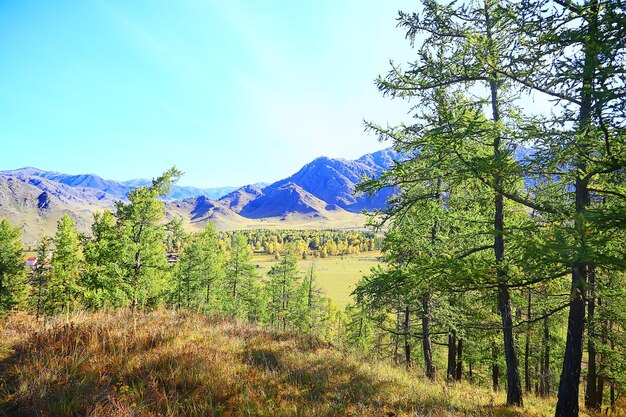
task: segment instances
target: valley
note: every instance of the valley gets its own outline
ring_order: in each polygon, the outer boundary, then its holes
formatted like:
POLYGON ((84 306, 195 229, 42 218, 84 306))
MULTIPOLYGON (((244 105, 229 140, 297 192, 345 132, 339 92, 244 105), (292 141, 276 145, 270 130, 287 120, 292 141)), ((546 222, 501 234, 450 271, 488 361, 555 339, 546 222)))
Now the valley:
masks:
MULTIPOLYGON (((366 219, 362 210, 382 209, 393 190, 383 190, 370 197, 354 194, 356 184, 366 177, 374 178, 401 157, 390 149, 384 149, 352 161, 319 157, 291 176, 271 184, 252 184, 237 188, 229 187, 203 189, 173 185, 171 193, 164 197, 167 220, 182 219, 188 231, 200 230, 211 220, 219 230, 264 229, 364 229, 366 219)), ((133 180, 122 182, 102 179, 96 175, 74 175, 44 171, 33 168, 0 171, 0 217, 7 217, 21 229, 25 245, 34 247, 41 236, 53 234, 58 220, 65 214, 71 216, 80 231, 88 233, 94 213, 114 209, 116 201, 125 201, 128 191, 134 187, 152 184, 146 180, 133 180)))

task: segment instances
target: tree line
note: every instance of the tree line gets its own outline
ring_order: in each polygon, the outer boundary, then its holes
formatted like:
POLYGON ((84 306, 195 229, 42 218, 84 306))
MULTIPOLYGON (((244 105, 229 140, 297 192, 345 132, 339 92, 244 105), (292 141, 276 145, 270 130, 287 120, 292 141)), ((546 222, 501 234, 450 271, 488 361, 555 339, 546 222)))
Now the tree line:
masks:
MULTIPOLYGON (((321 257, 346 255, 377 251, 382 248, 382 235, 370 231, 340 230, 278 230, 257 229, 238 232, 245 236, 254 252, 277 256, 288 248, 292 248, 293 253, 303 259, 311 257, 321 257)), ((224 232, 221 234, 226 241, 233 232, 224 232)))
POLYGON ((447 379, 491 380, 494 389, 500 389, 503 374, 508 404, 522 406, 524 392, 557 393, 556 417, 578 415, 581 378, 584 382, 584 401, 586 408, 599 411, 606 400, 614 407, 616 396, 624 395, 626 376, 626 260, 625 252, 626 186, 624 171, 626 165, 625 96, 626 13, 622 2, 610 0, 550 0, 528 1, 485 0, 458 2, 422 1, 420 12, 399 14, 398 20, 415 52, 415 58, 404 66, 392 63, 389 72, 376 81, 383 95, 409 101, 413 120, 395 127, 368 123, 366 127, 407 157, 378 178, 365 181, 359 189, 371 193, 392 185, 399 190, 386 211, 372 217, 371 224, 390 228, 384 239, 386 265, 363 279, 356 291, 357 301, 353 308, 352 331, 360 344, 411 366, 413 341, 421 339, 425 375, 435 379, 437 346, 442 345, 447 353, 443 361, 447 379))

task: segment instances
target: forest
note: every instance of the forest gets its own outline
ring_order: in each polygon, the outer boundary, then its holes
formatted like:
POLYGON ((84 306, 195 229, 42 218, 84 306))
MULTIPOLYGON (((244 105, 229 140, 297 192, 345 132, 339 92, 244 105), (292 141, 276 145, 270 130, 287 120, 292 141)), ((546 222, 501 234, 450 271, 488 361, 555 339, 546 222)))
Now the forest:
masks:
POLYGON ((448 379, 474 378, 507 390, 507 403, 522 406, 525 393, 557 394, 556 416, 577 416, 580 393, 587 409, 600 411, 607 401, 614 408, 615 398, 624 394, 625 286, 624 222, 626 218, 624 99, 625 16, 622 2, 592 0, 582 2, 560 1, 443 3, 426 0, 420 13, 400 13, 398 23, 415 49, 415 60, 405 65, 392 64, 388 73, 376 81, 381 94, 410 102, 412 121, 395 127, 368 123, 367 128, 407 157, 378 179, 369 179, 360 188, 368 193, 391 185, 401 189, 386 212, 370 219, 374 226, 391 225, 384 242, 387 267, 373 272, 357 288, 357 315, 362 315, 358 333, 366 345, 384 349, 396 360, 411 365, 411 338, 421 338, 423 367, 428 378, 436 378, 433 345, 447 345, 445 374, 448 379), (367 328, 386 329, 387 340, 382 340, 367 328))
POLYGON ((356 192, 372 194, 390 186, 397 190, 385 210, 368 214, 368 231, 256 230, 219 233, 210 222, 200 233, 186 233, 181 222, 166 222, 161 199, 183 173, 173 167, 147 186, 137 187, 114 210, 96 214, 89 234, 79 234, 70 216, 62 217, 54 237, 43 237, 36 249, 38 261, 27 272, 19 230, 5 219, 0 222, 0 314, 25 310, 42 319, 80 311, 152 311, 161 308, 198 312, 285 331, 309 334, 369 360, 386 361, 419 377, 452 385, 463 382, 505 393, 507 406, 523 407, 528 397, 554 398, 556 417, 573 417, 583 413, 617 413, 626 396, 626 107, 626 12, 621 0, 569 0, 450 2, 423 0, 419 12, 399 12, 398 23, 412 47, 414 61, 391 66, 375 83, 382 96, 406 102, 409 120, 397 126, 366 121, 366 129, 404 157, 379 177, 363 179, 356 192), (298 273, 298 261, 382 250, 381 264, 362 277, 352 295, 354 301, 341 312, 316 284, 316 270, 298 273), (273 255, 275 261, 268 274, 260 275, 252 254, 273 255))

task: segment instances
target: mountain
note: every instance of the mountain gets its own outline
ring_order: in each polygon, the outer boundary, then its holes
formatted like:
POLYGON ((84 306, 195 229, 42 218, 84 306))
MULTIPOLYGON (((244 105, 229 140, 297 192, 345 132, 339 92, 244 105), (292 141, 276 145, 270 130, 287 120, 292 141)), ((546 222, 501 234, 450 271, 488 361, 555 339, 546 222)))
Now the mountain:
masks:
MULTIPOLYGON (((42 178, 76 188, 88 188, 102 191, 110 196, 114 200, 124 200, 127 196, 128 192, 135 187, 151 185, 152 181, 147 179, 139 179, 123 181, 106 180, 96 175, 90 174, 73 175, 49 171, 45 171, 31 167, 18 169, 5 171, 0 171, 0 175, 20 178, 25 179, 42 178)), ((196 188, 198 187, 174 185, 171 192, 165 200, 181 200, 192 197, 201 196, 217 199, 239 188, 236 187, 196 188)))
POLYGON ((391 149, 386 149, 373 153, 367 154, 354 161, 324 157, 317 158, 289 177, 269 185, 262 189, 253 185, 248 185, 230 193, 216 201, 209 202, 205 199, 185 200, 188 206, 185 215, 198 223, 198 219, 215 221, 219 224, 227 218, 231 223, 238 218, 239 223, 256 226, 255 221, 263 220, 263 227, 268 227, 267 222, 272 223, 290 221, 309 224, 315 221, 330 227, 343 226, 348 224, 352 227, 362 227, 363 216, 359 213, 365 210, 383 209, 389 196, 395 193, 393 189, 384 190, 370 197, 363 194, 355 194, 356 185, 366 177, 377 177, 397 161, 402 160, 402 156, 391 149), (198 213, 203 213, 199 218, 198 213))
POLYGON ((236 190, 219 199, 219 201, 227 206, 232 210, 237 213, 241 212, 242 209, 249 203, 254 200, 263 195, 262 189, 254 185, 247 185, 236 190))
POLYGON ((4 171, 0 171, 0 176, 10 177, 14 177, 23 181, 29 181, 34 182, 40 179, 52 181, 73 188, 82 188, 94 190, 98 190, 110 196, 113 200, 125 198, 127 193, 131 188, 112 180, 106 180, 96 175, 89 174, 73 175, 50 171, 45 171, 35 168, 28 167, 19 169, 4 171))
MULTIPOLYGON (((213 199, 217 199, 238 189, 239 187, 230 186, 209 188, 200 188, 188 186, 173 185, 170 194, 164 199, 167 201, 182 200, 199 196, 207 197, 213 199)), ((125 195, 133 188, 140 186, 148 186, 152 184, 152 181, 147 179, 137 179, 120 182, 127 189, 125 195)))
POLYGON ((34 182, 24 181, 14 178, 0 175, 0 218, 8 218, 11 223, 21 228, 24 243, 28 246, 34 246, 39 238, 43 235, 53 235, 56 229, 56 224, 65 213, 73 218, 80 230, 87 231, 93 219, 93 213, 112 206, 112 201, 101 197, 103 193, 98 190, 90 189, 86 192, 49 180, 41 179, 34 182))
MULTIPOLYGON (((172 193, 165 201, 166 214, 168 218, 182 217, 189 229, 202 228, 207 221, 214 221, 221 230, 248 228, 362 228, 365 220, 361 210, 384 209, 387 199, 395 190, 385 190, 371 197, 354 193, 356 185, 365 177, 376 177, 403 157, 390 149, 369 153, 356 160, 336 159, 325 157, 316 158, 289 177, 270 184, 256 184, 240 187, 201 188, 174 186, 172 193)), ((128 191, 137 186, 149 185, 152 181, 143 179, 118 182, 89 174, 73 175, 27 167, 18 170, 0 171, 0 217, 5 217, 22 228, 25 242, 32 245, 41 234, 53 234, 58 220, 65 213, 71 215, 82 231, 88 232, 94 212, 114 208, 115 202, 126 198, 128 191)))
POLYGON ((388 169, 393 163, 394 158, 399 159, 399 155, 390 149, 386 149, 375 153, 365 155, 357 160, 353 161, 323 157, 318 158, 301 168, 298 172, 287 178, 270 185, 263 190, 266 195, 281 189, 286 184, 292 183, 299 186, 306 191, 329 204, 333 204, 350 212, 357 213, 363 210, 370 210, 384 208, 388 197, 393 193, 392 189, 382 191, 371 197, 361 194, 354 195, 356 186, 366 177, 378 177, 382 171, 388 169))
POLYGON ((284 216, 289 213, 298 213, 315 216, 319 216, 326 211, 327 203, 308 192, 296 184, 292 183, 288 183, 277 187, 272 187, 271 192, 266 193, 251 201, 242 208, 240 212, 244 217, 256 219, 261 218, 284 216))
POLYGON ((394 165, 396 161, 402 161, 406 158, 403 155, 395 151, 391 148, 388 148, 372 153, 367 154, 356 160, 356 162, 371 167, 379 172, 381 168, 386 170, 390 168, 394 165))

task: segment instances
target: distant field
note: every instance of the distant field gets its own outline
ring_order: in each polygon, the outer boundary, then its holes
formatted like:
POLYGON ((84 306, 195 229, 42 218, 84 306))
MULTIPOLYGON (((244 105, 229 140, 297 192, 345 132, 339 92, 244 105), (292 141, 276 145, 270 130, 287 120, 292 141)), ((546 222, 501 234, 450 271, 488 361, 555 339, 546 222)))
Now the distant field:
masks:
MULTIPOLYGON (((323 258, 317 258, 314 260, 298 260, 298 266, 302 272, 308 271, 312 262, 315 262, 315 268, 318 284, 328 297, 330 297, 342 310, 350 301, 350 294, 361 277, 369 273, 370 269, 379 263, 378 259, 381 255, 380 252, 368 252, 359 254, 340 257, 339 256, 323 258)), ((254 261, 259 267, 259 271, 264 277, 276 261, 272 255, 256 255, 254 261)))

